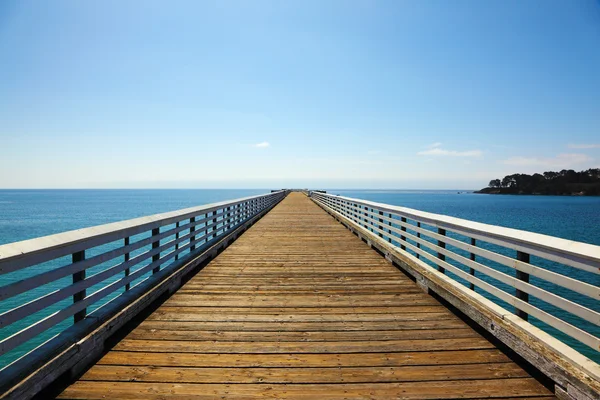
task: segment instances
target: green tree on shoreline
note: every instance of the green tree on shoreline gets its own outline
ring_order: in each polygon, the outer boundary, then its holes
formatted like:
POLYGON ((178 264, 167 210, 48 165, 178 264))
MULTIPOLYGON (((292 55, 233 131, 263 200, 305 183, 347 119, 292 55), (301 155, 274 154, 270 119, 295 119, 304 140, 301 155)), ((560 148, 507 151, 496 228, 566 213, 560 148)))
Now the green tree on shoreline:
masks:
POLYGON ((500 194, 528 194, 551 195, 600 195, 600 168, 594 168, 578 172, 571 170, 562 170, 558 172, 548 171, 542 174, 536 173, 532 175, 524 174, 514 174, 505 176, 503 179, 494 179, 489 182, 488 187, 477 192, 477 193, 500 194))

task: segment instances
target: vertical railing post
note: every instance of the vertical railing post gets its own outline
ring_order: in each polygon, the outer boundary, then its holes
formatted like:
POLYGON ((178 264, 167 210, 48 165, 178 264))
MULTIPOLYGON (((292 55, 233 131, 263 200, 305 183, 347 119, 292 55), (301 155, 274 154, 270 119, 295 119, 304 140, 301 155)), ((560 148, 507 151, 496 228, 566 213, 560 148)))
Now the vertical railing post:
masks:
MULTIPOLYGON (((401 242, 401 250, 406 250, 406 246, 403 244, 406 240, 406 237, 402 235, 400 236, 401 242)), ((405 217, 401 217, 401 223, 402 223, 406 224, 407 220, 405 217)), ((400 230, 406 232, 406 227, 402 225, 401 226, 400 230)))
MULTIPOLYGON (((155 240, 157 241, 152 242, 152 250, 157 249, 160 245, 160 240, 155 240)), ((158 253, 152 256, 152 262, 158 261, 160 258, 160 252, 158 252, 158 253)), ((160 232, 160 228, 156 228, 152 230, 152 236, 158 236, 160 232)), ((160 265, 153 268, 152 273, 155 274, 159 272, 160 270, 160 265)))
MULTIPOLYGON (((380 224, 379 223, 378 228, 380 232, 378 233, 379 237, 383 237, 383 229, 382 222, 383 224, 383 219, 380 217, 378 220, 380 224)), ((379 211, 378 215, 383 216, 383 211, 379 211)))
MULTIPOLYGON (((474 253, 470 253, 470 260, 474 261, 476 260, 476 256, 474 253)), ((469 270, 470 275, 475 276, 475 269, 471 268, 469 270)), ((476 246, 476 239, 472 238, 471 239, 471 244, 472 246, 476 246)), ((470 288, 471 290, 475 290, 475 285, 474 283, 470 283, 470 288)))
MULTIPOLYGON (((192 233, 194 233, 196 229, 195 225, 194 225, 190 227, 190 234, 192 234, 192 236, 190 236, 189 243, 191 244, 190 249, 190 253, 194 251, 195 249, 195 235, 192 233)), ((191 217, 190 220, 190 224, 194 224, 196 220, 196 218, 195 217, 191 217)))
MULTIPOLYGON (((418 242, 417 242, 416 246, 419 250, 421 248, 421 244, 418 242)), ((417 228, 419 228, 421 227, 421 223, 417 221, 417 228)), ((417 232, 417 238, 421 238, 421 233, 419 232, 417 232)), ((416 258, 419 259, 420 259, 420 255, 417 251, 416 258)))
MULTIPOLYGON (((124 261, 125 263, 129 261, 130 259, 130 253, 128 252, 124 254, 124 261)), ((129 246, 130 242, 130 237, 126 237, 125 239, 124 237, 124 246, 129 246)), ((130 268, 126 268, 124 272, 125 277, 128 277, 130 274, 130 268)), ((125 286, 125 291, 129 291, 130 289, 130 283, 127 283, 125 286)))
POLYGON ((224 230, 228 231, 230 227, 231 218, 231 206, 228 206, 227 208, 227 212, 226 229, 224 230))
POLYGON ((215 239, 217 236, 217 225, 218 227, 216 215, 218 210, 214 210, 212 214, 214 218, 212 220, 213 224, 212 231, 213 232, 212 239, 215 239))
MULTIPOLYGON (((526 263, 530 263, 530 255, 521 251, 517 251, 517 260, 526 263)), ((529 274, 516 269, 516 278, 524 282, 529 283, 529 274)), ((528 303, 529 301, 529 294, 521 290, 516 289, 516 297, 521 300, 528 303)), ((528 319, 528 314, 522 310, 516 308, 515 310, 516 315, 523 319, 527 321, 528 319)))
POLYGON ((388 242, 391 243, 392 241, 392 229, 391 231, 392 223, 393 216, 390 212, 389 216, 390 220, 388 223, 388 224, 390 228, 389 230, 388 228, 389 234, 388 242))
POLYGON ((368 231, 368 211, 367 213, 368 207, 366 206, 363 208, 365 209, 364 216, 364 226, 368 231))
MULTIPOLYGON (((179 243, 178 240, 180 235, 178 230, 175 235, 176 244, 175 245, 175 251, 176 253, 174 258, 176 262, 179 258, 179 254, 178 251, 179 247, 179 243)), ((180 224, 180 222, 177 222, 176 224, 176 228, 179 228, 180 224)))
MULTIPOLYGON (((438 240, 437 245, 440 247, 445 249, 446 245, 444 241, 438 240)), ((438 234, 444 236, 446 235, 446 230, 441 228, 438 228, 438 234)), ((443 254, 438 252, 437 255, 438 259, 445 261, 445 255, 443 254)), ((445 273, 445 269, 442 266, 438 265, 438 271, 444 273, 445 273)))
MULTIPOLYGON (((86 277, 86 269, 76 272, 72 276, 72 283, 74 284, 84 280, 86 277)), ((80 262, 85 260, 85 250, 83 250, 72 254, 72 263, 80 262)), ((86 315, 86 307, 74 314, 74 324, 84 319, 86 315)), ((83 300, 86 296, 86 290, 84 289, 73 295, 73 302, 76 303, 83 300)))

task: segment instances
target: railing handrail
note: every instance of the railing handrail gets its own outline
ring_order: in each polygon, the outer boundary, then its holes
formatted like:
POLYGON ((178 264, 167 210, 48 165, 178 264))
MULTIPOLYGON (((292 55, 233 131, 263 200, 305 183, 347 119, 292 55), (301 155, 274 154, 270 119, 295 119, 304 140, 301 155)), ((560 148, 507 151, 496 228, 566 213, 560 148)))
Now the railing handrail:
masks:
POLYGON ((137 234, 149 230, 153 227, 167 225, 200 214, 211 212, 227 206, 233 206, 251 200, 275 195, 284 192, 283 190, 275 192, 262 194, 229 200, 157 214, 83 228, 6 244, 0 246, 0 275, 46 261, 39 258, 28 260, 29 258, 42 253, 53 252, 47 256, 48 260, 71 254, 84 249, 137 234), (115 238, 106 239, 111 235, 115 238))
POLYGON ((543 253, 543 257, 553 261, 560 262, 596 274, 600 274, 600 246, 556 237, 538 233, 483 223, 460 218, 427 212, 399 206, 325 193, 314 192, 315 195, 337 198, 356 203, 373 207, 381 211, 394 212, 409 218, 418 220, 429 225, 454 231, 463 231, 467 236, 475 234, 488 239, 483 239, 495 244, 495 241, 502 241, 501 245, 518 251, 522 250, 534 255, 538 252, 543 253))

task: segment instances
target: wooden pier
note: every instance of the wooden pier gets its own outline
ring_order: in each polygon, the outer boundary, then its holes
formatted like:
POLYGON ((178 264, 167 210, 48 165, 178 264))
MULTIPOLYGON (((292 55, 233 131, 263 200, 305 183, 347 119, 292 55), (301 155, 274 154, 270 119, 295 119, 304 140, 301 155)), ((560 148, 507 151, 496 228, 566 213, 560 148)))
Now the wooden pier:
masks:
POLYGON ((192 278, 58 396, 62 399, 207 399, 226 398, 321 399, 412 398, 416 399, 485 398, 552 398, 553 394, 494 344, 482 336, 435 298, 426 293, 402 272, 333 218, 304 194, 292 192, 192 278))

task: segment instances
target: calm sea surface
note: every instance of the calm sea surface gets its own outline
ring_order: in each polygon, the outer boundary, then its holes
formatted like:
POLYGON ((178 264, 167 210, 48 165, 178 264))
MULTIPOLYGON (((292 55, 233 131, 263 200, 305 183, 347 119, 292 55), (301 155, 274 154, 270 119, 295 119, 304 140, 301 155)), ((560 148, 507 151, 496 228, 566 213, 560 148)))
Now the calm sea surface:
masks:
MULTIPOLYGON (((252 190, 0 190, 0 244, 8 243, 81 228, 230 199, 265 193, 270 190, 252 190)), ((349 190, 329 190, 328 193, 380 202, 492 224, 531 231, 583 242, 600 245, 600 197, 517 196, 480 195, 458 191, 349 190)), ((549 329, 551 333, 566 341, 595 361, 600 361, 599 353, 585 346, 572 341, 560 333, 549 329)), ((11 353, 10 357, 0 357, 0 367, 29 349, 25 346, 11 353)), ((597 299, 586 302, 587 307, 600 311, 597 299)), ((0 339, 14 332, 0 329, 0 339)), ((598 277, 591 276, 589 283, 599 285, 598 277)), ((0 312, 5 311, 9 305, 0 303, 0 312)), ((7 284, 6 280, 0 279, 0 285, 7 284)), ((592 327, 590 331, 598 334, 597 330, 592 327)))

